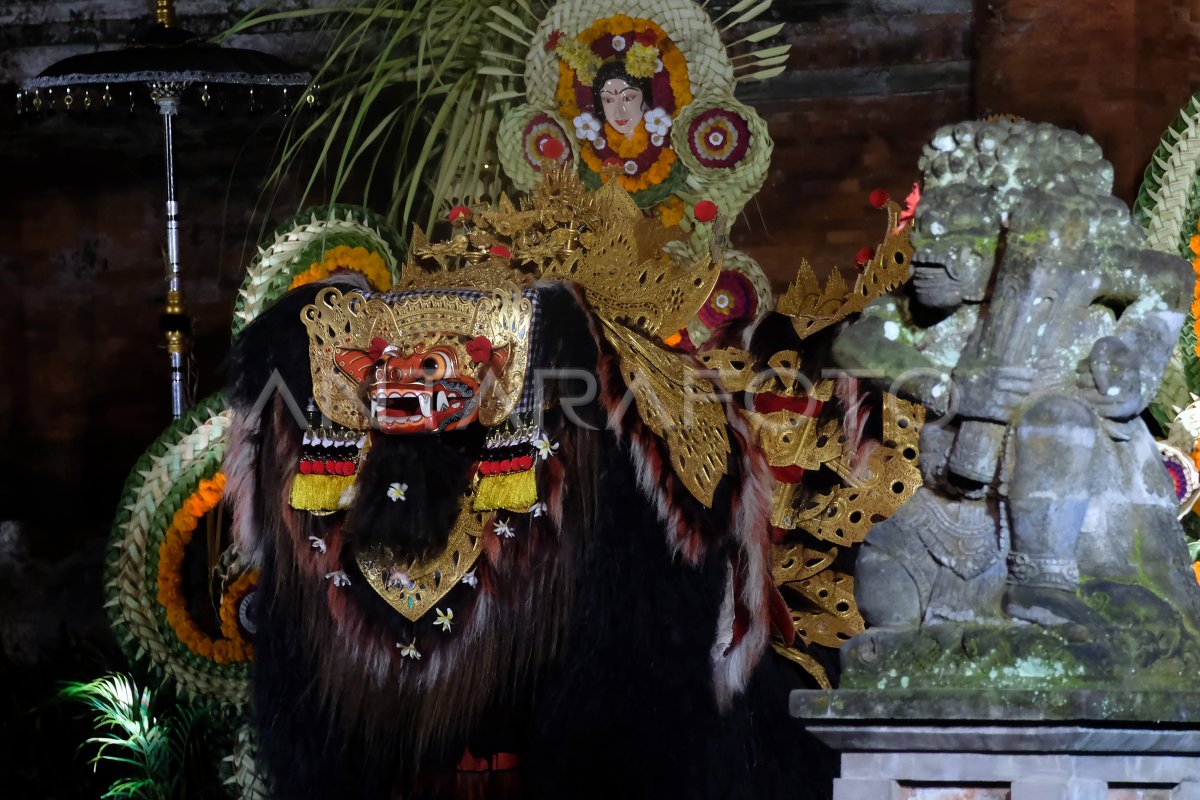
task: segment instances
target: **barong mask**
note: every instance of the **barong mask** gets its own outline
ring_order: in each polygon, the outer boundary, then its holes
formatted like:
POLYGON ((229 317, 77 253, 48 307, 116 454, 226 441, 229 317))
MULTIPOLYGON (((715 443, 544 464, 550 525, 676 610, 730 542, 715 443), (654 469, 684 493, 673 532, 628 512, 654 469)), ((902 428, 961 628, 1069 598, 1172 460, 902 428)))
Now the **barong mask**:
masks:
POLYGON ((374 429, 388 435, 459 430, 477 421, 492 428, 509 419, 521 402, 528 364, 533 310, 532 299, 507 286, 490 292, 456 291, 420 291, 386 295, 344 294, 336 288, 324 289, 301 314, 309 335, 314 399, 324 415, 341 425, 356 430, 374 429))

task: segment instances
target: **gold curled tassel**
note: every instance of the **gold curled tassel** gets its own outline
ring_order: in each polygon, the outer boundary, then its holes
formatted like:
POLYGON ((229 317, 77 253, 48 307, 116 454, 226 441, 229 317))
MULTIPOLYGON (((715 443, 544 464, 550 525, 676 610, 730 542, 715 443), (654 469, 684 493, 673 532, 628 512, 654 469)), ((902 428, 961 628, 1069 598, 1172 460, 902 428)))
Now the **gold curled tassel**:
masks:
POLYGON ((347 476, 300 474, 295 477, 291 490, 290 504, 294 509, 316 513, 327 513, 339 510, 343 507, 340 501, 343 495, 354 483, 355 476, 347 476))
POLYGON ((485 476, 480 479, 473 505, 474 511, 492 511, 501 509, 521 513, 527 511, 538 502, 534 469, 505 474, 485 476))

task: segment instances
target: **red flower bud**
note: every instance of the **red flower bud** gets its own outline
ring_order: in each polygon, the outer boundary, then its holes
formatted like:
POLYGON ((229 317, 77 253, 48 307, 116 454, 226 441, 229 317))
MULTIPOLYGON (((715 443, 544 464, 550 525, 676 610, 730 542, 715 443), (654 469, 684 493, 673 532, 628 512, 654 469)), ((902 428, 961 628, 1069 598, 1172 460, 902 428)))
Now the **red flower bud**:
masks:
POLYGON ((476 363, 481 363, 490 359, 493 350, 493 346, 488 337, 480 336, 468 341, 465 346, 468 354, 472 361, 476 363))
POLYGON ((491 247, 488 252, 493 255, 503 258, 511 258, 511 251, 505 245, 497 244, 491 247))
POLYGON ((470 219, 473 215, 470 209, 463 205, 456 205, 449 211, 449 221, 453 224, 458 224, 470 219))
POLYGON ((716 204, 710 200, 703 200, 695 204, 693 211, 693 215, 696 220, 700 222, 710 222, 717 216, 718 208, 716 204))
POLYGON ((868 246, 861 249, 858 252, 856 256, 856 263, 860 266, 866 265, 874 256, 874 248, 868 246))
POLYGON ((875 188, 869 195, 869 201, 872 206, 878 209, 883 207, 889 199, 889 195, 888 192, 881 188, 875 188))
POLYGON ((383 350, 387 347, 388 343, 383 337, 374 337, 371 341, 368 354, 373 361, 379 360, 383 355, 383 350))
POLYGON ((543 156, 549 159, 557 159, 564 153, 564 147, 561 141, 556 138, 550 136, 546 136, 538 143, 538 149, 543 156))

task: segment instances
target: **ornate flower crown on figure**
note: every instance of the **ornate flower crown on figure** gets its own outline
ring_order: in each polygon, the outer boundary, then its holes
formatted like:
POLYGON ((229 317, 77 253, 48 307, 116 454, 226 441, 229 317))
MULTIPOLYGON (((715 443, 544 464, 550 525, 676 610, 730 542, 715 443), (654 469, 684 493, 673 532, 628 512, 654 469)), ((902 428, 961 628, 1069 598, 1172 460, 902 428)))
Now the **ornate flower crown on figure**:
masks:
MULTIPOLYGON (((727 220, 736 218, 765 181, 773 147, 764 119, 733 95, 739 81, 768 79, 782 72, 790 46, 760 47, 781 29, 777 24, 750 32, 730 32, 758 18, 771 3, 737 7, 716 21, 694 0, 644 0, 613 3, 601 15, 592 0, 560 0, 549 9, 534 31, 506 29, 517 39, 529 38, 524 73, 515 77, 525 99, 505 114, 496 140, 503 170, 520 190, 531 190, 544 171, 566 165, 577 171, 586 186, 595 189, 606 181, 617 181, 630 193, 637 206, 655 215, 665 227, 677 225, 707 236, 714 206, 727 220), (736 58, 723 42, 733 40, 736 58)), ((755 260, 725 244, 725 270, 719 294, 680 333, 692 349, 704 348, 720 329, 735 330, 731 323, 750 325, 774 305, 769 282, 755 260)))

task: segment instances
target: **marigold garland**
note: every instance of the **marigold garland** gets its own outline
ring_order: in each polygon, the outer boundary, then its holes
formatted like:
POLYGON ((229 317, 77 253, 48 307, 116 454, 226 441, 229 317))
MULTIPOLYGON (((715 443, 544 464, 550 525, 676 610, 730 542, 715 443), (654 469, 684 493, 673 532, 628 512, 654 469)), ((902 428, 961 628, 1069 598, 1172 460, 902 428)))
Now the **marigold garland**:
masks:
MULTIPOLYGON (((253 658, 253 646, 244 640, 234 624, 231 636, 224 623, 224 600, 233 596, 234 587, 244 589, 246 584, 238 585, 243 579, 251 583, 257 580, 257 575, 243 575, 229 587, 222 604, 222 628, 225 638, 214 640, 198 628, 191 616, 183 595, 181 574, 186 548, 201 518, 218 505, 225 486, 225 474, 219 472, 213 478, 201 480, 195 492, 187 498, 175 513, 160 545, 157 575, 157 600, 166 612, 167 621, 179 639, 193 653, 221 664, 246 661, 253 658)), ((233 616, 236 623, 236 608, 233 616)))
MULTIPOLYGON (((229 640, 243 641, 238 623, 239 619, 239 606, 245 595, 257 586, 259 577, 257 570, 250 570, 239 575, 226 589, 223 595, 219 613, 221 630, 224 637, 229 640)), ((247 652, 252 655, 252 645, 246 644, 247 652)))
MULTIPOLYGON (((1193 319, 1193 328, 1198 340, 1194 349, 1195 355, 1200 356, 1200 233, 1192 235, 1189 241, 1189 247, 1194 256, 1191 263, 1198 280, 1193 284, 1193 302, 1190 309, 1193 319)), ((1200 231, 1200 220, 1197 220, 1197 230, 1200 231)))
MULTIPOLYGON (((677 159, 676 153, 669 147, 659 147, 655 159, 651 165, 633 175, 624 174, 617 176, 623 188, 632 193, 656 186, 668 177, 677 159)), ((643 121, 639 121, 635 134, 628 139, 605 121, 604 132, 606 139, 606 148, 614 151, 621 160, 633 160, 653 149, 643 121)), ((590 142, 581 142, 580 153, 581 158, 592 171, 598 174, 603 174, 604 161, 590 142)))
POLYGON ((633 135, 628 138, 607 122, 603 123, 606 147, 622 159, 635 159, 642 154, 651 146, 648 132, 643 121, 639 121, 633 135))
POLYGON ((685 214, 685 205, 680 198, 673 196, 662 203, 658 205, 655 211, 658 215, 664 227, 669 227, 680 224, 685 214))
POLYGON ((377 252, 368 250, 361 246, 339 245, 326 251, 321 261, 312 263, 310 267, 293 278, 289 286, 289 290, 327 277, 335 271, 340 269, 356 271, 364 275, 373 288, 379 291, 386 291, 391 288, 392 283, 390 274, 382 256, 377 252))

